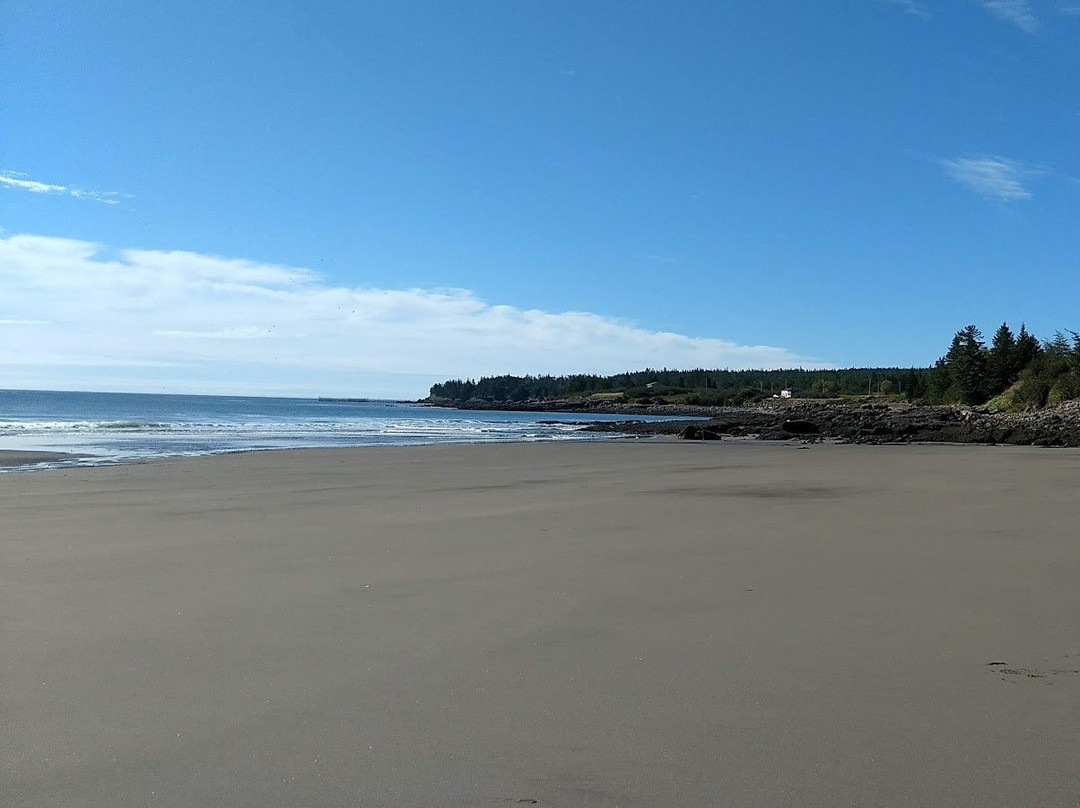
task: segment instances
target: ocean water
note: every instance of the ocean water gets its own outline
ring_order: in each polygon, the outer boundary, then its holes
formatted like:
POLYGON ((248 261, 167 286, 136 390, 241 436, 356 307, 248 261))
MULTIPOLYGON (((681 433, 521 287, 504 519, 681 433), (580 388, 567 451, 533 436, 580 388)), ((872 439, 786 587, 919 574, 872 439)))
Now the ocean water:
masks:
MULTIPOLYGON (((65 452, 85 455, 82 459, 44 464, 40 467, 111 464, 167 457, 205 455, 225 452, 295 448, 383 446, 452 443, 513 442, 613 439, 609 433, 585 433, 568 421, 626 420, 625 416, 451 410, 385 401, 346 402, 306 399, 0 390, 0 449, 65 452)), ((662 416, 641 420, 666 420, 662 416)))

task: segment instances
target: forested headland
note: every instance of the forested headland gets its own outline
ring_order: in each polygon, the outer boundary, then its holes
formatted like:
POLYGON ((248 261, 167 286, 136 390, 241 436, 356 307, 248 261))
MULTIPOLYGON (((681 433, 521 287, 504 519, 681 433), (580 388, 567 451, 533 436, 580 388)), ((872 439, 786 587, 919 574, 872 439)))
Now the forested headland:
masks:
POLYGON ((1019 412, 1052 406, 1080 397, 1080 333, 1062 330, 1045 339, 1036 338, 1023 324, 1016 333, 1004 322, 988 341, 974 324, 956 332, 946 352, 932 367, 895 367, 806 370, 649 369, 606 376, 590 374, 557 376, 507 375, 468 380, 451 380, 431 386, 428 402, 451 405, 544 402, 575 399, 610 404, 709 406, 745 406, 783 395, 801 399, 838 399, 873 396, 889 401, 928 405, 984 405, 992 412, 1019 412))

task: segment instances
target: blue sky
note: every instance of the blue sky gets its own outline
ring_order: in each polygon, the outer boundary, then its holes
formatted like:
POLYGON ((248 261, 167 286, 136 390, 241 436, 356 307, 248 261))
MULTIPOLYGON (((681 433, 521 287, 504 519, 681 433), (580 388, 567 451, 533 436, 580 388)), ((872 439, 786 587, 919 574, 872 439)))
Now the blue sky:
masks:
POLYGON ((1080 0, 888 0, 677 2, 510 0, 465 2, 58 3, 6 0, 0 14, 0 387, 419 396, 432 381, 455 375, 633 369, 648 365, 777 366, 927 365, 945 351, 953 331, 972 321, 990 332, 1004 318, 1044 336, 1061 327, 1079 328, 1080 264, 1080 0))

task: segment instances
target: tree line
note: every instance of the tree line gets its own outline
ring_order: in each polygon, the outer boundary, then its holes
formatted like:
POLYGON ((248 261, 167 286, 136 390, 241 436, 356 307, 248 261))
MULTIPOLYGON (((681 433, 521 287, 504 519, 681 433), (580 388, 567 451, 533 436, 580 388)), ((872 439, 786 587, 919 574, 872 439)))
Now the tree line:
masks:
POLYGON ((1041 341, 1027 331, 1023 324, 1015 335, 1006 322, 995 331, 989 347, 977 326, 970 325, 955 333, 949 351, 935 364, 926 378, 927 388, 923 397, 932 403, 951 403, 973 405, 988 403, 992 409, 1017 410, 1057 405, 1067 400, 1080 398, 1080 335, 1073 331, 1057 332, 1052 338, 1041 341))
POLYGON ((873 368, 813 371, 798 369, 786 370, 648 369, 606 376, 594 374, 523 376, 506 375, 465 380, 451 380, 431 386, 431 398, 458 401, 473 399, 517 402, 594 396, 598 397, 621 396, 622 400, 646 403, 651 401, 670 400, 690 404, 737 405, 771 397, 786 389, 801 397, 830 397, 902 389, 911 383, 912 374, 926 374, 928 369, 873 368))
POLYGON ((989 403, 993 409, 1037 408, 1080 397, 1080 335, 1072 331, 1056 333, 1052 338, 1041 342, 1022 325, 1016 334, 1003 322, 987 345, 980 330, 972 324, 955 333, 947 353, 930 368, 856 368, 829 370, 800 370, 647 369, 611 375, 594 374, 503 376, 450 380, 431 386, 431 398, 460 402, 477 399, 489 402, 518 402, 588 397, 639 403, 667 402, 694 405, 740 405, 778 396, 785 389, 798 398, 826 398, 879 395, 905 399, 914 403, 979 405, 989 403))

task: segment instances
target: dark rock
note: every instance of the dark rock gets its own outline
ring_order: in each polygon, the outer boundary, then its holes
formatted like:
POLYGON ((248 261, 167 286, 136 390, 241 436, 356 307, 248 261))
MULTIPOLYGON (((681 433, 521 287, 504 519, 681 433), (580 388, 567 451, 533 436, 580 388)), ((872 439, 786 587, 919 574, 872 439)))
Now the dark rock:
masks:
MULTIPOLYGON (((1070 402, 1055 409, 1018 414, 989 412, 945 406, 873 405, 863 407, 825 402, 797 401, 765 406, 681 408, 675 405, 654 406, 645 410, 631 406, 605 405, 605 411, 623 413, 629 418, 639 414, 690 415, 709 415, 712 421, 689 420, 634 424, 609 422, 587 426, 585 430, 644 435, 672 434, 699 440, 716 439, 721 435, 746 435, 768 440, 799 439, 805 441, 817 436, 851 442, 870 444, 914 442, 970 443, 1053 446, 1080 446, 1080 402, 1070 402), (813 431, 808 430, 802 423, 812 425, 813 431), (688 425, 696 428, 687 433, 688 425)), ((596 408, 565 402, 560 411, 601 411, 596 408)), ((555 405, 547 403, 545 409, 556 409, 555 405)))
POLYGON ((769 441, 776 441, 791 440, 792 435, 780 429, 778 430, 770 430, 760 433, 757 438, 758 440, 769 441))
POLYGON ((680 437, 687 440, 721 440, 721 434, 713 425, 688 425, 679 434, 680 437))

